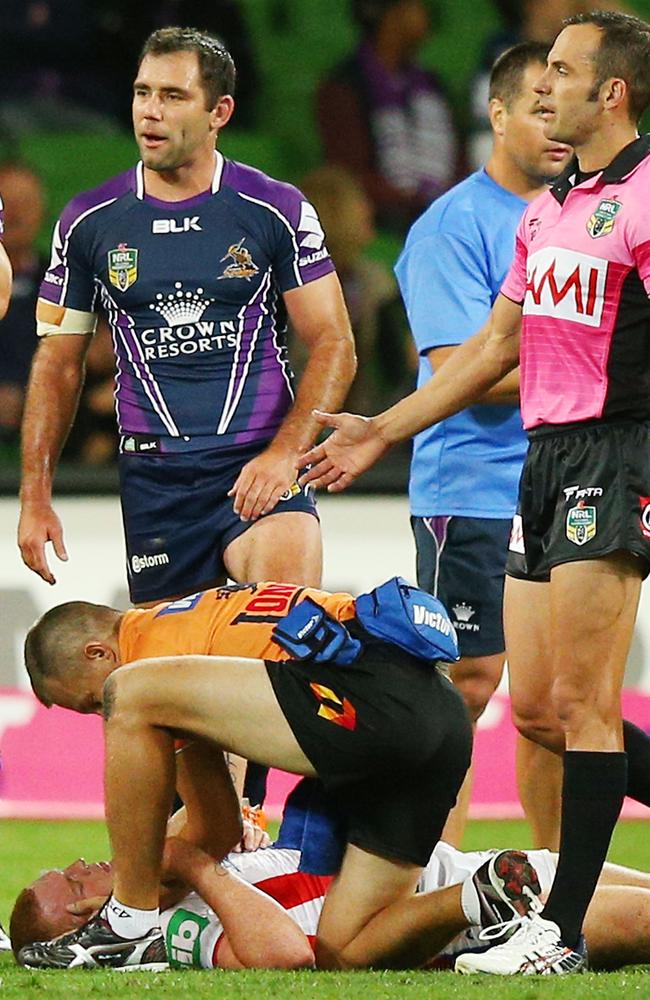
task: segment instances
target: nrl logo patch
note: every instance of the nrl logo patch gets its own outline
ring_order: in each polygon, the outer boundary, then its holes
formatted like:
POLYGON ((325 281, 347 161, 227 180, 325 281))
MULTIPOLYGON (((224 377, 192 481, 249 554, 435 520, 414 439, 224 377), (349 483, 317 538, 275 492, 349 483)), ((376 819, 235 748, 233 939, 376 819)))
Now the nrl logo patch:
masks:
POLYGON ((623 205, 614 199, 602 199, 598 206, 587 222, 586 227, 589 234, 592 238, 597 238, 608 235, 613 229, 616 215, 623 205))
POLYGON ((108 251, 108 274, 110 283, 123 293, 136 282, 138 275, 138 250, 128 247, 124 244, 119 244, 118 248, 108 251))
POLYGON ((245 236, 239 242, 230 246, 226 254, 221 258, 221 262, 231 260, 217 280, 228 278, 242 278, 249 281, 253 276, 259 272, 259 268, 254 262, 248 249, 244 247, 245 236))
POLYGON ((593 506, 586 506, 579 504, 570 509, 567 513, 566 522, 566 536, 569 541, 579 546, 583 545, 595 537, 597 529, 596 518, 596 508, 593 506))

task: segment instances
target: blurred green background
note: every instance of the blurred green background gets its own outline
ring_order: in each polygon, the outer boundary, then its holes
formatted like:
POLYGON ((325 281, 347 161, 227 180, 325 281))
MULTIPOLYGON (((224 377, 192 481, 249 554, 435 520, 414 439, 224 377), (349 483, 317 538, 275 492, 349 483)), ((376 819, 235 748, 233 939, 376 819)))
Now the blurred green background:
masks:
MULTIPOLYGON (((259 127, 249 131, 238 128, 236 116, 220 138, 220 147, 226 155, 249 163, 275 176, 295 182, 320 161, 320 149, 313 116, 314 91, 319 80, 354 47, 358 33, 350 18, 348 0, 240 0, 250 31, 260 74, 259 127)), ((47 253, 52 227, 63 205, 77 192, 99 184, 106 178, 131 166, 138 155, 130 133, 37 133, 20 140, 19 148, 3 149, 4 156, 20 156, 37 168, 44 178, 48 194, 48 210, 40 241, 40 248, 47 253)), ((499 14, 491 0, 438 0, 432 4, 435 11, 433 34, 421 52, 420 63, 438 71, 449 89, 459 122, 467 121, 469 83, 476 68, 485 39, 500 26, 499 14)), ((399 247, 392 238, 380 239, 374 254, 388 260, 399 247)), ((631 8, 650 19, 650 0, 634 0, 631 8)))

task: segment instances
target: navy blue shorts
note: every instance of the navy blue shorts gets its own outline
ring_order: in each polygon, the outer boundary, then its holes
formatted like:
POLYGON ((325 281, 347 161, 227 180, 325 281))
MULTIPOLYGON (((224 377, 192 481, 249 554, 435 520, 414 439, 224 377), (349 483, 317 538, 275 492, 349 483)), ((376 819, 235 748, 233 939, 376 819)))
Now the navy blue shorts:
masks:
POLYGON ((511 526, 511 519, 472 518, 453 516, 411 517, 417 552, 417 581, 419 586, 438 597, 447 608, 456 631, 462 657, 486 656, 504 652, 505 647, 503 630, 502 609, 505 569, 511 526))
MULTIPOLYGON (((242 522, 234 512, 232 498, 227 495, 243 466, 267 446, 256 444, 228 451, 212 450, 160 455, 122 454, 119 458, 121 498, 127 557, 127 576, 131 600, 135 603, 149 602, 198 591, 222 582, 226 575, 222 554, 230 542, 251 527, 255 522, 242 522)), ((313 492, 296 486, 277 505, 272 513, 303 511, 317 516, 313 492)))

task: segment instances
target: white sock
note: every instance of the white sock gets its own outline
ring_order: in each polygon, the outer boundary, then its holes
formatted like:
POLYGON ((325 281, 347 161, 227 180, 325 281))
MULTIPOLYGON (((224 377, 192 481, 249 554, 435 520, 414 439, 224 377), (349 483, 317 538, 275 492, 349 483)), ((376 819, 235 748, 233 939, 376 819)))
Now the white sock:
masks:
POLYGON ((102 909, 100 914, 109 924, 112 930, 121 937, 128 939, 133 939, 145 936, 148 932, 159 925, 159 909, 145 910, 127 906, 119 901, 111 895, 102 909))
POLYGON ((480 910, 480 905, 478 892, 471 876, 468 876, 462 885, 461 892, 461 907, 466 918, 471 926, 479 926, 481 921, 480 910))

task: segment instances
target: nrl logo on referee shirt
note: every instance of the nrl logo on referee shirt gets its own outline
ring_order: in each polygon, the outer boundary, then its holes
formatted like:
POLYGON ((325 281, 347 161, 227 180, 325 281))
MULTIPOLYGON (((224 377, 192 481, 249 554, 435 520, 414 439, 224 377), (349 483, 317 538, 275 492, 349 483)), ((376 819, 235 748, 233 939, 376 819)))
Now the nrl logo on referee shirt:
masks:
POLYGON ((623 205, 615 199, 602 199, 594 212, 587 221, 586 227, 589 234, 592 238, 597 238, 605 236, 613 231, 616 215, 623 205))
POLYGON ((117 248, 108 251, 108 275, 110 283, 120 291, 124 292, 136 282, 138 275, 138 249, 130 248, 124 243, 120 243, 117 248))

